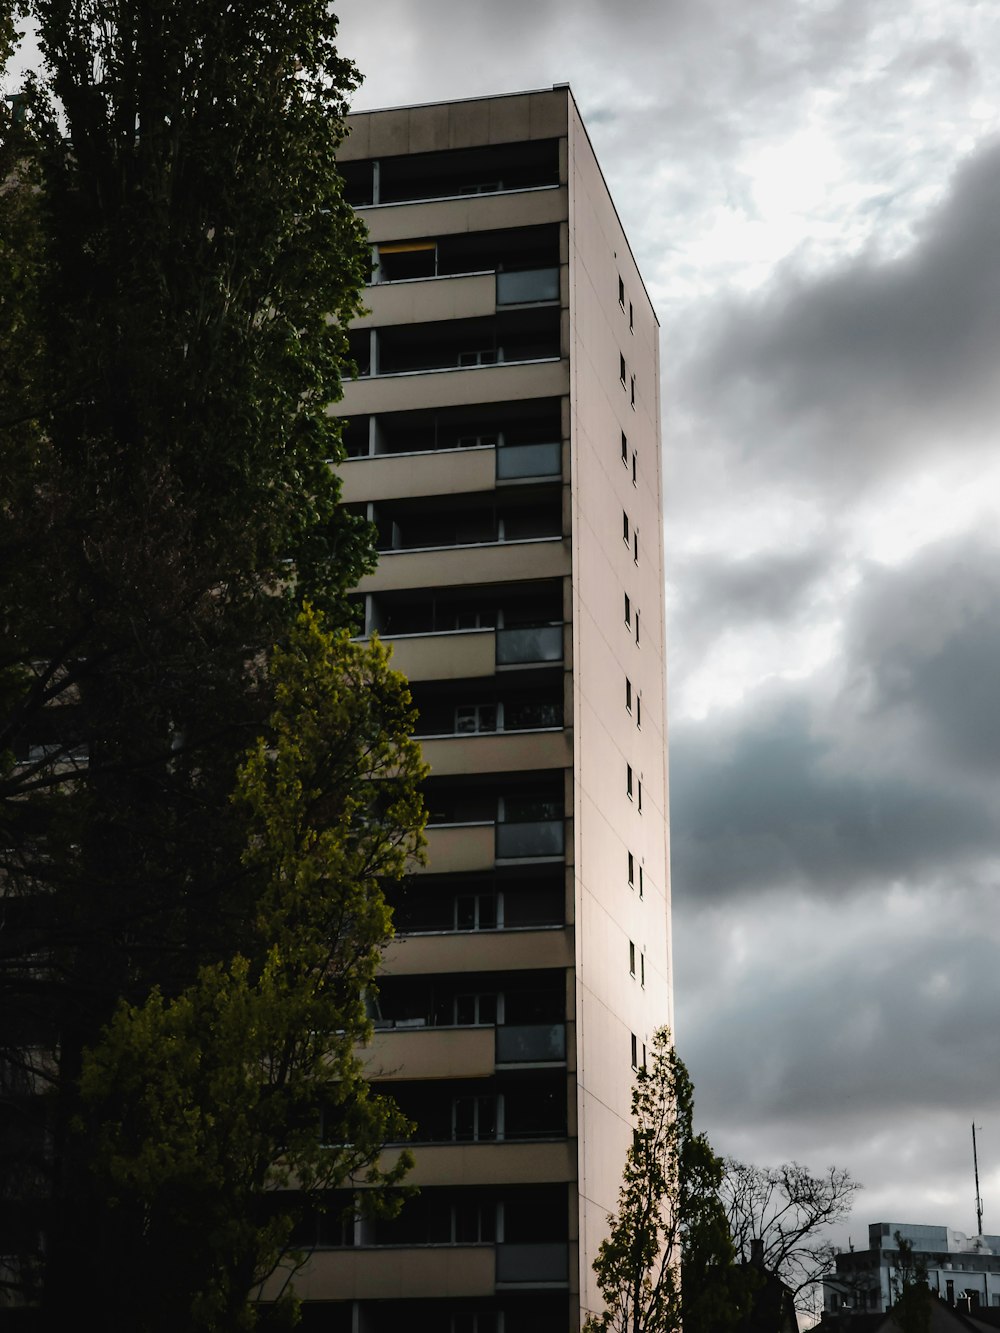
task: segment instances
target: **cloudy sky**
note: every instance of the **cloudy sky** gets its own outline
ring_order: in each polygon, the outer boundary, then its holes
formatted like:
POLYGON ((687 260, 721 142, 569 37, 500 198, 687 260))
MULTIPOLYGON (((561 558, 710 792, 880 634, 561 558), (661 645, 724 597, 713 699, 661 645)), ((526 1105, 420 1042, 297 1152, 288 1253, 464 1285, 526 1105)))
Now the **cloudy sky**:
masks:
POLYGON ((719 1150, 764 1164, 789 1159, 848 1167, 867 1186, 848 1230, 864 1245, 870 1220, 919 1221, 975 1231, 969 1123, 979 1123, 986 1230, 1000 1233, 1000 448, 1000 5, 992 0, 427 0, 340 0, 342 45, 367 75, 358 109, 571 83, 663 324, 677 1041, 696 1081, 698 1115, 719 1150))

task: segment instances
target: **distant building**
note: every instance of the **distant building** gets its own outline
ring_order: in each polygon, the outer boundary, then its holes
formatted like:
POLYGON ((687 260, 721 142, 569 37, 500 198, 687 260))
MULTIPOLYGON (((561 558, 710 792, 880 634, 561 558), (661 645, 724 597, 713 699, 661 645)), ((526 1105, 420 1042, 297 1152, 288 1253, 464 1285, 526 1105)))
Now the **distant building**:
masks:
POLYGON ((898 1295, 904 1273, 897 1236, 912 1245, 912 1264, 926 1269, 926 1280, 930 1290, 951 1307, 966 1299, 970 1308, 1000 1307, 1000 1235, 969 1236, 945 1226, 884 1222, 869 1225, 869 1249, 837 1254, 835 1274, 824 1282, 824 1316, 861 1312, 883 1312, 889 1309, 898 1295))

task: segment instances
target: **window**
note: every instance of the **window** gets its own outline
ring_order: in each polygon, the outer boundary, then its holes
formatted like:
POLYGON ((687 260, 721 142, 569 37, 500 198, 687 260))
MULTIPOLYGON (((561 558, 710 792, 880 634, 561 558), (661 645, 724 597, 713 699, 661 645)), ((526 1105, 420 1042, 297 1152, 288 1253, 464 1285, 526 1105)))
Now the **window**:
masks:
POLYGON ((632 687, 630 679, 626 677, 625 684, 625 704, 627 711, 631 713, 632 709, 632 687))
POLYGON ((626 545, 629 545, 630 535, 630 530, 629 519, 626 511, 623 510, 622 514, 623 534, 623 540, 626 545))
POLYGON ((624 621, 627 626, 631 626, 631 607, 630 598, 626 592, 624 595, 624 621))
POLYGON ((646 1044, 644 1042, 642 1045, 642 1068, 645 1069, 647 1060, 646 1044))
MULTIPOLYGON (((628 882, 630 886, 634 886, 634 855, 630 850, 628 853, 628 882)), ((640 883, 641 881, 641 869, 640 867, 640 883)))
POLYGON ((638 565, 639 560, 638 535, 638 531, 636 528, 633 532, 633 559, 635 564, 638 565))
POLYGON ((633 1069, 638 1068, 638 1043, 636 1035, 637 1034, 631 1033, 631 1065, 633 1069))
POLYGON ((620 380, 624 388, 627 381, 627 374, 626 363, 624 355, 620 354, 620 380))
POLYGON ((637 486, 637 453, 633 450, 631 463, 632 481, 633 486, 637 486))
POLYGON ((640 813, 642 812, 642 782, 640 778, 637 785, 637 806, 640 813))
POLYGON ((644 952, 640 954, 640 983, 644 988, 645 984, 645 959, 644 952))
POLYGON ((637 728, 641 729, 641 694, 637 693, 636 697, 635 712, 637 728))
POLYGON ((630 381, 630 397, 631 405, 634 409, 636 400, 636 377, 632 374, 630 381))
POLYGON ((618 297, 619 303, 624 310, 625 302, 625 286, 622 278, 619 274, 618 281, 618 297))
POLYGON ((630 301, 628 306, 629 316, 629 327, 631 332, 634 332, 634 311, 632 302, 630 301))
POLYGON ((629 941, 629 967, 630 975, 634 978, 636 974, 636 951, 634 941, 629 941))
POLYGON ((627 795, 630 800, 633 799, 633 770, 631 765, 627 765, 627 776, 626 787, 627 795))
POLYGON ((643 868, 640 864, 639 871, 639 896, 641 900, 644 895, 644 873, 643 868))
POLYGON ((638 646, 640 640, 640 613, 637 608, 635 615, 635 641, 638 646))
POLYGON ((625 432, 621 432, 621 456, 622 462, 627 468, 628 464, 628 441, 625 432))

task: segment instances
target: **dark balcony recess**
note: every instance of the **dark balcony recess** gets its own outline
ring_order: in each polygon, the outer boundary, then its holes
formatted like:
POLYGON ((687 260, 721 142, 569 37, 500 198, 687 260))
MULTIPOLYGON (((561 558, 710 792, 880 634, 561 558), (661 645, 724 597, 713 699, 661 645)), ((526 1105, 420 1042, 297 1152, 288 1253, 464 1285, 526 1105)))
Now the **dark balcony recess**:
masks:
POLYGON ((496 630, 498 645, 498 661, 508 664, 559 661, 562 656, 562 584, 557 579, 538 582, 434 589, 419 589, 371 594, 368 601, 366 632, 378 631, 383 637, 496 630), (505 645, 501 657, 500 642, 505 645))
POLYGON ((554 1062, 564 1060, 566 1055, 566 1036, 564 1024, 505 1025, 497 1027, 495 1037, 495 1057, 497 1064, 554 1062))
POLYGON ((352 357, 358 368, 359 376, 404 374, 451 369, 467 369, 536 360, 557 359, 561 353, 560 310, 548 307, 500 312, 492 317, 382 327, 375 331, 375 364, 373 369, 370 349, 367 353, 363 342, 370 337, 368 331, 356 331, 350 334, 352 357))
POLYGON ((471 405, 427 411, 415 411, 356 416, 344 419, 344 447, 348 458, 432 452, 461 449, 492 448, 498 450, 497 477, 558 476, 561 470, 560 443, 562 436, 559 399, 539 399, 513 402, 471 405))
POLYGON ((507 1243, 496 1245, 496 1280, 498 1284, 546 1284, 565 1283, 568 1279, 568 1247, 564 1242, 527 1244, 507 1243))
POLYGON ((372 516, 377 532, 377 548, 382 553, 463 545, 493 544, 556 538, 562 536, 562 505, 560 495, 520 491, 507 493, 510 498, 498 501, 491 495, 460 495, 448 498, 387 501, 374 506, 372 516))
POLYGON ((377 284, 494 272, 504 279, 505 292, 524 291, 528 295, 505 295, 505 303, 559 300, 559 232, 557 224, 504 230, 463 232, 452 235, 387 242, 377 246, 378 262, 372 281, 377 284), (546 276, 528 277, 532 273, 546 276))
POLYGON ((508 144, 378 158, 378 171, 373 159, 342 162, 337 166, 344 181, 344 196, 356 208, 382 204, 553 186, 559 184, 559 151, 557 138, 508 144))

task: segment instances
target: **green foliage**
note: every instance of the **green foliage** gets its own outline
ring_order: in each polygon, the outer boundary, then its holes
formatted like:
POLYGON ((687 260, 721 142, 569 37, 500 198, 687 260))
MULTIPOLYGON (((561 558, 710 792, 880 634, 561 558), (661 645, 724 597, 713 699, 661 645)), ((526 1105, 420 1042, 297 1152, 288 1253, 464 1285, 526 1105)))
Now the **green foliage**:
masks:
POLYGON ((693 1328, 725 1330, 739 1319, 744 1292, 731 1268, 732 1250, 718 1194, 724 1167, 704 1136, 693 1131, 693 1087, 684 1064, 673 1047, 669 1030, 661 1027, 653 1037, 649 1065, 638 1070, 632 1096, 633 1142, 627 1154, 617 1213, 609 1218, 610 1236, 601 1245, 594 1267, 607 1310, 586 1320, 585 1333, 613 1330, 617 1333, 671 1333, 692 1321, 693 1328))
POLYGON ((370 1092, 354 1047, 371 1034, 363 1002, 391 927, 380 883, 400 875, 421 846, 423 811, 416 787, 426 772, 409 734, 413 720, 407 687, 377 642, 365 648, 324 630, 316 613, 304 611, 287 648, 273 654, 276 704, 267 735, 246 757, 235 798, 248 820, 247 866, 265 882, 256 906, 254 953, 205 966, 191 986, 169 999, 156 988, 141 1004, 121 1004, 99 1042, 85 1053, 77 1130, 89 1143, 90 1172, 111 1208, 119 1279, 112 1308, 129 1312, 131 1328, 250 1328, 257 1310, 248 1296, 286 1257, 297 1211, 308 1199, 322 1207, 329 1192, 346 1182, 384 1190, 398 1185, 411 1161, 405 1152, 383 1163, 382 1144, 406 1138, 409 1128, 392 1103, 370 1092))

